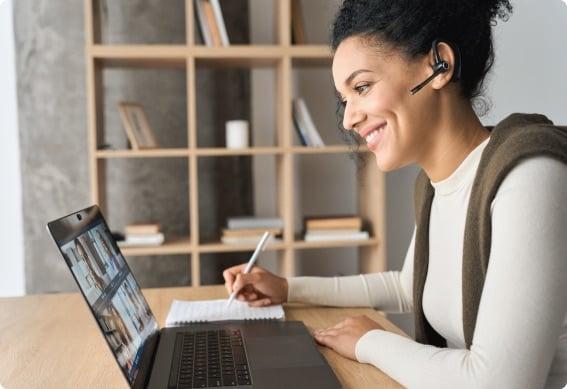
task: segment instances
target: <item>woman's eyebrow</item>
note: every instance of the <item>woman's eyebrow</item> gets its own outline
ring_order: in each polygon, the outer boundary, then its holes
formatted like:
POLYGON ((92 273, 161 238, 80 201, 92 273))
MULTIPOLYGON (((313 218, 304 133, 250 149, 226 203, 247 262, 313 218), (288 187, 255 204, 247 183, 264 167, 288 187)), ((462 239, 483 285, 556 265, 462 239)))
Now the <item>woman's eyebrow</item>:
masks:
POLYGON ((358 69, 350 74, 345 80, 344 83, 346 85, 350 84, 351 81, 359 74, 367 72, 372 72, 371 70, 367 69, 358 69))

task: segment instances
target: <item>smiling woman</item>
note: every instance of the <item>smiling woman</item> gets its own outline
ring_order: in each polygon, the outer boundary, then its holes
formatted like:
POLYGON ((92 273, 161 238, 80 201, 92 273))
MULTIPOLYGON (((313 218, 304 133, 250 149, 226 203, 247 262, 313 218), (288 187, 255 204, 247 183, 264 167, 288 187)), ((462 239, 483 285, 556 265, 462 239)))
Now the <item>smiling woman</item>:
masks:
POLYGON ((415 163, 422 168, 415 187, 416 226, 402 270, 347 277, 324 278, 310 277, 281 278, 259 268, 249 275, 242 274, 242 266, 227 269, 224 274, 228 291, 238 291, 239 298, 257 306, 286 301, 338 306, 369 306, 389 312, 414 312, 416 341, 386 331, 367 317, 349 318, 330 328, 314 331, 315 340, 347 357, 376 366, 407 387, 434 388, 444 387, 511 388, 562 387, 567 381, 567 260, 567 242, 564 238, 567 222, 567 132, 542 115, 512 114, 489 131, 481 123, 474 108, 481 99, 484 80, 494 61, 492 27, 498 19, 506 20, 513 9, 509 1, 344 0, 332 29, 333 79, 340 103, 343 130, 368 146, 380 170, 389 171, 415 163))

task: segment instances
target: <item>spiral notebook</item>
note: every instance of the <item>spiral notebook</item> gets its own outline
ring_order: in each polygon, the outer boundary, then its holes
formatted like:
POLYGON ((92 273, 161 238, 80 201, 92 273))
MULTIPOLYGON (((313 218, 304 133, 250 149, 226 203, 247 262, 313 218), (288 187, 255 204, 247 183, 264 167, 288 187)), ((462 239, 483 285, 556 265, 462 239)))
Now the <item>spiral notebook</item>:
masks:
POLYGON ((194 301, 185 301, 175 300, 173 301, 166 319, 166 327, 176 326, 188 323, 233 320, 283 320, 285 316, 282 305, 275 305, 264 307, 251 307, 246 303, 236 300, 234 300, 228 308, 226 305, 227 299, 220 299, 218 300, 194 301))

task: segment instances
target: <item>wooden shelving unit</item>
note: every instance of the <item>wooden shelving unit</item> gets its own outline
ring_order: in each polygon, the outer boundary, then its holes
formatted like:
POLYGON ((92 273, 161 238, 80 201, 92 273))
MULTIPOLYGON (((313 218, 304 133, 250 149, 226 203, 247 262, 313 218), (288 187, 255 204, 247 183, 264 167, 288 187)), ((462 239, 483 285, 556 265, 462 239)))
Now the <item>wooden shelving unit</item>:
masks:
POLYGON ((190 254, 191 284, 198 287, 200 280, 201 253, 239 252, 254 250, 253 245, 231 245, 201 242, 199 233, 198 159, 208 157, 242 155, 267 155, 276 156, 277 195, 277 212, 284 221, 282 241, 269 244, 266 249, 276 251, 278 255, 280 274, 288 276, 295 275, 295 254, 297 250, 343 247, 359 247, 360 272, 385 271, 385 204, 384 175, 378 171, 374 164, 369 162, 362 173, 364 184, 358 191, 359 215, 371 225, 371 239, 365 241, 306 242, 297 238, 299 231, 294 231, 294 219, 293 166, 294 158, 307 154, 339 154, 348 152, 349 148, 344 145, 333 145, 322 148, 294 146, 292 141, 294 134, 292 118, 292 72, 295 66, 330 66, 332 57, 328 47, 324 45, 291 45, 290 0, 275 0, 278 24, 277 29, 277 45, 238 45, 227 47, 207 47, 195 43, 194 32, 193 0, 185 0, 186 24, 186 45, 106 45, 100 43, 98 20, 94 4, 97 0, 84 0, 85 6, 87 100, 91 199, 105 211, 107 207, 104 195, 106 191, 105 165, 107 160, 117 158, 187 158, 189 169, 189 212, 187 216, 191 233, 190 237, 169 240, 160 247, 122 248, 124 256, 190 254), (187 130, 188 148, 142 150, 100 150, 96 147, 102 141, 101 70, 106 66, 132 66, 137 67, 156 66, 185 68, 187 84, 187 130), (277 72, 276 103, 277 108, 276 147, 255 147, 239 150, 230 150, 223 148, 200 148, 197 144, 196 87, 196 66, 217 67, 229 66, 262 67, 271 67, 277 72))

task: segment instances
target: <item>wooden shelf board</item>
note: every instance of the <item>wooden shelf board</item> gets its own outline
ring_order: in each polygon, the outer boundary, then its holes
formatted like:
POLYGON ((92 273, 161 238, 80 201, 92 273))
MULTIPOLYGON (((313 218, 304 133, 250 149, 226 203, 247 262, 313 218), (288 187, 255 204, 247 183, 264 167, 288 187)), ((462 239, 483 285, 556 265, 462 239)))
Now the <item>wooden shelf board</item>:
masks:
POLYGON ((379 241, 375 238, 372 238, 368 240, 353 240, 331 241, 325 241, 309 242, 302 240, 298 240, 294 242, 293 247, 296 249, 302 249, 323 248, 346 247, 369 246, 377 245, 379 241))
POLYGON ((185 45, 149 45, 143 44, 135 45, 94 44, 87 47, 87 54, 94 58, 103 61, 106 65, 151 66, 185 66, 187 58, 195 58, 198 66, 272 66, 285 57, 291 57, 294 65, 307 66, 325 66, 330 65, 332 58, 332 53, 326 45, 306 45, 294 46, 272 45, 236 45, 225 47, 211 47, 200 45, 191 46, 185 45))
MULTIPOLYGON (((168 241, 161 246, 119 247, 124 256, 152 256, 182 254, 191 254, 193 249, 190 242, 189 238, 168 241)), ((371 239, 362 241, 350 240, 337 241, 307 242, 302 240, 298 240, 293 243, 293 249, 310 249, 325 248, 348 247, 372 246, 378 244, 376 237, 371 239)), ((211 243, 203 243, 196 248, 199 253, 247 252, 255 250, 255 244, 224 244, 220 242, 213 242, 211 243)), ((267 245, 265 251, 284 250, 288 246, 283 242, 275 242, 267 245)))
POLYGON ((163 66, 172 67, 183 67, 186 65, 187 53, 187 49, 185 45, 104 45, 96 44, 87 47, 87 53, 94 58, 100 60, 107 66, 121 66, 123 65, 136 67, 137 66, 159 67, 163 66))
POLYGON ((311 45, 294 45, 289 47, 290 55, 294 58, 324 58, 331 59, 333 55, 329 46, 325 45, 311 45))
MULTIPOLYGON (((214 242, 212 243, 204 243, 198 246, 198 251, 201 253, 210 253, 233 252, 243 252, 254 251, 256 244, 226 244, 219 242, 214 242)), ((285 242, 276 242, 274 243, 268 243, 265 248, 266 251, 281 250, 286 248, 285 242)))
POLYGON ((239 45, 225 47, 217 47, 195 46, 189 49, 190 54, 196 59, 196 66, 201 67, 265 67, 275 66, 281 59, 284 53, 280 47, 272 45, 261 45, 257 46, 239 45))
MULTIPOLYGON (((350 146, 342 145, 328 145, 330 146, 320 147, 294 146, 290 150, 291 153, 296 154, 323 154, 344 153, 348 153, 353 151, 350 146)), ((361 146, 357 152, 367 152, 368 150, 365 146, 361 146)))
POLYGON ((329 47, 324 45, 300 45, 290 47, 290 55, 292 59, 292 65, 295 67, 324 67, 330 69, 332 62, 333 55, 329 47))
POLYGON ((200 148, 196 149, 195 154, 198 156, 226 156, 249 155, 270 155, 279 154, 283 153, 283 149, 278 147, 257 147, 238 149, 230 149, 218 147, 219 148, 200 148))
POLYGON ((147 45, 143 44, 137 45, 121 45, 95 44, 87 47, 87 53, 96 58, 111 59, 121 59, 134 58, 138 59, 143 58, 166 59, 181 59, 185 60, 187 56, 187 46, 183 45, 147 45))
MULTIPOLYGON (((290 148, 274 147, 256 147, 240 149, 228 149, 223 147, 211 148, 199 148, 195 149, 181 148, 148 149, 136 150, 127 149, 119 150, 97 150, 96 157, 100 159, 125 158, 154 158, 187 157, 194 154, 200 157, 229 156, 254 155, 280 155, 285 153, 298 154, 331 154, 348 153, 352 151, 350 147, 345 145, 331 145, 323 147, 316 147, 294 146, 290 148)), ((368 152, 367 148, 363 146, 357 152, 368 152)))
POLYGON ((185 254, 190 254, 192 246, 191 247, 190 238, 182 238, 180 239, 175 239, 170 241, 166 241, 164 244, 157 246, 124 247, 119 246, 121 251, 124 256, 143 256, 162 255, 185 254))
POLYGON ((149 157, 153 158, 166 157, 187 157, 190 153, 189 149, 179 148, 164 149, 153 149, 131 150, 127 149, 123 150, 98 150, 96 153, 97 158, 101 159, 120 158, 145 158, 149 157))

